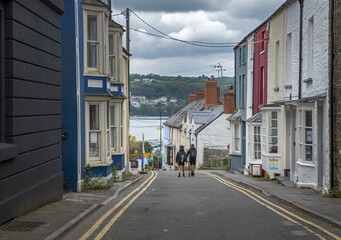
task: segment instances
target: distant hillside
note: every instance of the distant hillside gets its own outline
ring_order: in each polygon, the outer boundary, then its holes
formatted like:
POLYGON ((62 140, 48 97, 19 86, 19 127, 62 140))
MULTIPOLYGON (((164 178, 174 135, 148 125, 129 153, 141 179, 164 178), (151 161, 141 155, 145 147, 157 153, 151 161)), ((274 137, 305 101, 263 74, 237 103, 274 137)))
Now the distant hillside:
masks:
MULTIPOLYGON (((184 100, 188 99, 190 93, 195 91, 204 90, 205 84, 208 77, 204 76, 197 77, 167 76, 162 76, 153 74, 145 75, 135 74, 130 75, 131 82, 135 79, 150 79, 157 80, 150 83, 134 82, 130 86, 131 95, 136 96, 145 96, 149 99, 158 98, 162 96, 166 96, 170 99, 171 98, 176 98, 180 103, 184 100)), ((235 83, 233 77, 222 77, 224 78, 215 79, 220 85, 222 93, 228 91, 229 87, 235 83)))
MULTIPOLYGON (((146 96, 147 99, 154 99, 165 96, 169 99, 173 98, 177 98, 177 103, 159 104, 143 104, 139 107, 130 106, 130 115, 159 116, 160 112, 165 116, 171 116, 188 103, 188 98, 190 93, 206 89, 205 88, 205 83, 208 77, 204 76, 197 77, 167 76, 163 76, 152 74, 145 75, 134 74, 130 75, 130 86, 131 96, 146 96), (136 79, 142 80, 135 83, 136 79)), ((221 87, 221 92, 228 92, 230 86, 235 84, 233 77, 223 77, 225 78, 215 79, 221 87)))

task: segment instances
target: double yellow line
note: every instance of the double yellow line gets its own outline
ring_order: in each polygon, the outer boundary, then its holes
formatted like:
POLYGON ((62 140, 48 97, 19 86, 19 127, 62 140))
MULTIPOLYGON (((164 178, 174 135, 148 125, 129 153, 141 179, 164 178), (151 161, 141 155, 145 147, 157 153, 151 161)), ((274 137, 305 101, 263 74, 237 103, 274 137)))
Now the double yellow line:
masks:
POLYGON ((334 238, 334 239, 341 240, 341 237, 339 237, 318 225, 303 218, 277 205, 263 198, 250 190, 237 185, 230 182, 214 174, 210 173, 207 173, 211 176, 223 184, 240 192, 246 196, 252 199, 258 203, 264 206, 275 213, 292 222, 302 227, 316 236, 321 239, 324 240, 325 238, 299 222, 300 221, 316 228, 328 235, 334 238))
POLYGON ((125 210, 127 210, 132 203, 147 189, 156 178, 158 174, 156 173, 158 172, 152 172, 152 175, 138 187, 125 197, 117 204, 107 212, 99 219, 97 221, 79 240, 84 240, 91 236, 98 227, 117 209, 128 199, 134 194, 138 191, 142 188, 140 192, 135 195, 126 205, 122 207, 118 213, 107 223, 95 238, 95 240, 98 240, 102 238, 108 231, 113 225, 119 217, 123 214, 125 210), (145 185, 146 185, 143 189, 142 187, 145 185))

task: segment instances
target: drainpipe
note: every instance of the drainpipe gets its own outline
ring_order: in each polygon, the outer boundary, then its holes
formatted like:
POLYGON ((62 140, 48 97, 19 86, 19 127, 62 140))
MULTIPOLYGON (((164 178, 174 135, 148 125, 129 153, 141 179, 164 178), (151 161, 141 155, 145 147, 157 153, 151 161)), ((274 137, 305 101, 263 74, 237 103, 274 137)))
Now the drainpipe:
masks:
POLYGON ((75 27, 76 47, 76 84, 77 104, 77 191, 79 192, 81 189, 81 149, 81 114, 80 93, 80 75, 79 50, 79 33, 78 4, 78 0, 74 0, 75 8, 75 27))
POLYGON ((304 0, 299 0, 300 6, 300 25, 299 32, 300 30, 299 37, 299 75, 298 92, 298 99, 301 99, 301 94, 302 76, 302 50, 303 32, 303 12, 304 0))
POLYGON ((331 189, 335 187, 334 180, 334 155, 335 157, 334 150, 334 118, 333 120, 334 114, 334 0, 330 0, 330 52, 330 86, 329 90, 330 108, 330 150, 331 148, 330 156, 331 160, 330 161, 330 185, 331 189))

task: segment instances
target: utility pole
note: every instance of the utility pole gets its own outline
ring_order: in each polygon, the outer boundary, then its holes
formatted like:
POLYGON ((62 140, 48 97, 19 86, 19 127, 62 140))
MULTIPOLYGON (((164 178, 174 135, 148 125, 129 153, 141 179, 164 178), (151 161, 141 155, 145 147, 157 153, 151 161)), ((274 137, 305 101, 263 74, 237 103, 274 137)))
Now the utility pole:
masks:
POLYGON ((130 18, 129 20, 130 16, 130 9, 128 8, 126 8, 126 49, 129 54, 130 52, 130 20, 129 22, 130 18))

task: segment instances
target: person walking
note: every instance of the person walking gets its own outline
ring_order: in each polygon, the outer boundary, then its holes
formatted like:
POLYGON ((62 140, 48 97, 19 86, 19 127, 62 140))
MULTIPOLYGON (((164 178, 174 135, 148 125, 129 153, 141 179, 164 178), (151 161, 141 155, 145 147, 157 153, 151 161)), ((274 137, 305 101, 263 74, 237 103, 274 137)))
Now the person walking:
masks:
POLYGON ((194 173, 196 165, 196 149, 194 145, 195 144, 191 144, 190 150, 189 148, 187 152, 186 159, 189 155, 189 162, 190 164, 191 176, 195 177, 194 176, 195 174, 194 173))
POLYGON ((183 177, 185 177, 184 168, 187 156, 186 157, 186 152, 185 152, 183 144, 182 146, 181 144, 180 149, 177 153, 176 158, 176 162, 178 163, 178 167, 179 171, 178 177, 180 177, 181 173, 181 169, 182 167, 183 177))

